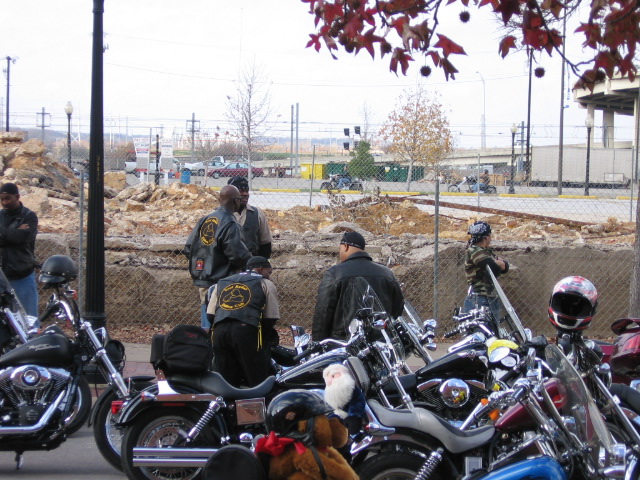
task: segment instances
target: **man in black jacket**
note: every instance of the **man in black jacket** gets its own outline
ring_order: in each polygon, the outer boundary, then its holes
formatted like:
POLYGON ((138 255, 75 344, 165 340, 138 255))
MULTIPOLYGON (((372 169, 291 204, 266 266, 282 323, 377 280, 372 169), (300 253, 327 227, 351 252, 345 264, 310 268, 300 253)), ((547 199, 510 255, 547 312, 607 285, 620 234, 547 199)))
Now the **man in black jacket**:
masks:
POLYGON ((3 207, 0 211, 0 257, 3 271, 28 315, 38 317, 38 294, 34 270, 36 264, 34 254, 38 223, 37 215, 21 203, 18 187, 13 183, 4 183, 0 188, 0 203, 3 207))
POLYGON ((210 323, 206 316, 206 295, 209 288, 216 284, 219 280, 242 270, 251 254, 243 242, 242 231, 233 214, 239 210, 241 202, 240 193, 236 187, 227 184, 220 191, 220 206, 212 213, 200 219, 188 238, 184 248, 184 253, 189 260, 189 271, 195 285, 199 288, 201 304, 201 323, 203 328, 210 328, 210 323))
POLYGON ((243 234, 244 242, 252 255, 270 258, 272 250, 272 235, 265 214, 258 208, 249 204, 250 190, 247 178, 243 177, 231 177, 227 183, 236 187, 239 191, 242 198, 240 208, 234 215, 243 230, 243 234))
POLYGON ((353 299, 346 297, 352 293, 348 287, 355 278, 360 277, 364 278, 371 286, 380 300, 387 313, 394 317, 402 315, 404 304, 404 297, 399 284, 391 270, 383 265, 373 262, 371 258, 365 251, 365 241, 362 235, 356 232, 346 232, 341 239, 339 250, 340 259, 341 263, 330 268, 324 274, 319 287, 312 327, 312 338, 317 341, 327 338, 344 339, 348 338, 347 328, 351 313, 347 305, 352 304, 353 299))

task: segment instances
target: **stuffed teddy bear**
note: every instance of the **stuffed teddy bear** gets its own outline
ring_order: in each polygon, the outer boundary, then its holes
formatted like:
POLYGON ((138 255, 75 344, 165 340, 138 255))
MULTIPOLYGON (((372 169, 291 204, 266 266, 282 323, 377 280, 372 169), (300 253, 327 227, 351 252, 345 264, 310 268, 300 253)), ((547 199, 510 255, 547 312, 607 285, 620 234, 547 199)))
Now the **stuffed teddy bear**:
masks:
POLYGON ((346 424, 348 428, 349 434, 353 435, 360 431, 365 411, 366 402, 363 392, 357 385, 348 368, 341 364, 334 364, 327 367, 323 370, 323 376, 326 385, 325 389, 324 398, 329 405, 334 408, 334 413, 342 419, 346 424))
POLYGON ((328 418, 325 414, 333 410, 319 396, 311 392, 302 390, 292 390, 279 395, 272 401, 267 410, 267 425, 269 435, 258 440, 255 451, 262 457, 268 454, 268 479, 273 480, 358 480, 358 476, 343 457, 336 449, 345 445, 348 439, 347 430, 338 418, 328 418))

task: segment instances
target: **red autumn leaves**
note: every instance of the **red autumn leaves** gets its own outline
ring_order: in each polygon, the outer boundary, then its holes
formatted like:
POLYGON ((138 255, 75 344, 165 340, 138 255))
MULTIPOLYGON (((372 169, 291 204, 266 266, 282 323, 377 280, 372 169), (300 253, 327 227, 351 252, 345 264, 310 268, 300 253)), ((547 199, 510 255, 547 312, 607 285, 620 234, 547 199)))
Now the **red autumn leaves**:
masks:
MULTIPOLYGON (((472 4, 478 8, 487 7, 500 16, 503 23, 514 28, 499 41, 498 52, 503 58, 513 50, 523 47, 552 54, 554 50, 562 45, 563 38, 553 24, 560 20, 566 9, 574 7, 579 0, 495 0, 407 0, 300 0, 308 5, 315 22, 316 32, 311 35, 307 46, 319 51, 323 43, 333 55, 341 46, 346 52, 356 54, 364 48, 374 59, 377 50, 381 57, 390 54, 390 71, 406 73, 415 55, 419 54, 430 60, 435 67, 442 69, 446 77, 454 79, 457 71, 452 62, 452 55, 466 55, 463 47, 450 38, 437 32, 439 9, 452 5, 459 1, 465 8, 472 4)), ((587 82, 605 74, 610 77, 618 73, 634 77, 637 69, 633 64, 636 43, 640 40, 640 2, 636 0, 592 0, 587 20, 576 31, 585 35, 584 46, 595 50, 590 70, 585 71, 582 78, 587 82)), ((432 69, 423 67, 420 72, 428 74, 432 69)), ((469 13, 465 15, 459 18, 469 20, 469 13)))

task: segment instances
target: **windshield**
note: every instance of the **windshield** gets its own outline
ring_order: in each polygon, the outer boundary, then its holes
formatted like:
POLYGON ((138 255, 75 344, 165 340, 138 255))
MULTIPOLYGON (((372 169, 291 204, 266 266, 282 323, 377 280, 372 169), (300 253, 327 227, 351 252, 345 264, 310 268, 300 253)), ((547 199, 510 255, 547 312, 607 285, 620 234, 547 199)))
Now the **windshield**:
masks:
POLYGON ((500 304, 500 314, 497 320, 499 332, 498 337, 505 339, 510 339, 521 345, 528 339, 521 321, 507 297, 504 291, 489 266, 486 267, 488 277, 492 282, 500 304))
POLYGON ((598 465, 599 448, 603 447, 608 452, 612 452, 612 446, 613 442, 609 431, 598 408, 590 394, 580 375, 556 345, 547 345, 545 352, 546 360, 553 373, 554 377, 558 380, 559 396, 553 398, 548 406, 552 411, 554 410, 562 417, 575 420, 575 429, 569 429, 574 431, 580 441, 590 447, 590 457, 594 465, 598 465))
POLYGON ((405 359, 405 354, 404 347, 395 330, 392 326, 392 318, 385 310, 379 298, 369 283, 363 277, 357 277, 351 281, 341 300, 344 300, 343 305, 345 307, 344 314, 349 314, 349 317, 343 317, 354 319, 358 318, 362 320, 365 333, 369 341, 381 340, 386 335, 390 341, 399 359, 405 359))

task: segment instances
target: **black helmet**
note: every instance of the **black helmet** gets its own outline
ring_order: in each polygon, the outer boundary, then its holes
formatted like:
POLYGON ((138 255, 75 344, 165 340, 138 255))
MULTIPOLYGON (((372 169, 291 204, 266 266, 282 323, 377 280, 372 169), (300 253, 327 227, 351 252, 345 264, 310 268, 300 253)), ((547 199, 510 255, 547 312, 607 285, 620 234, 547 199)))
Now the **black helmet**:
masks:
POLYGON ((552 324, 559 329, 564 330, 582 330, 587 328, 590 324, 596 312, 598 301, 598 293, 596 288, 592 282, 585 278, 580 276, 570 276, 562 279, 554 286, 549 304, 549 319, 552 324))
POLYGON ((40 272, 39 281, 46 285, 55 285, 67 283, 77 278, 78 272, 77 264, 69 257, 64 255, 53 255, 45 260, 40 272))
POLYGON ((266 425, 269 432, 275 432, 277 435, 295 438, 306 436, 306 433, 301 433, 297 431, 299 421, 311 419, 316 416, 332 412, 333 408, 326 403, 319 395, 307 390, 299 389, 293 389, 282 393, 276 396, 270 403, 267 409, 266 418, 266 425))

